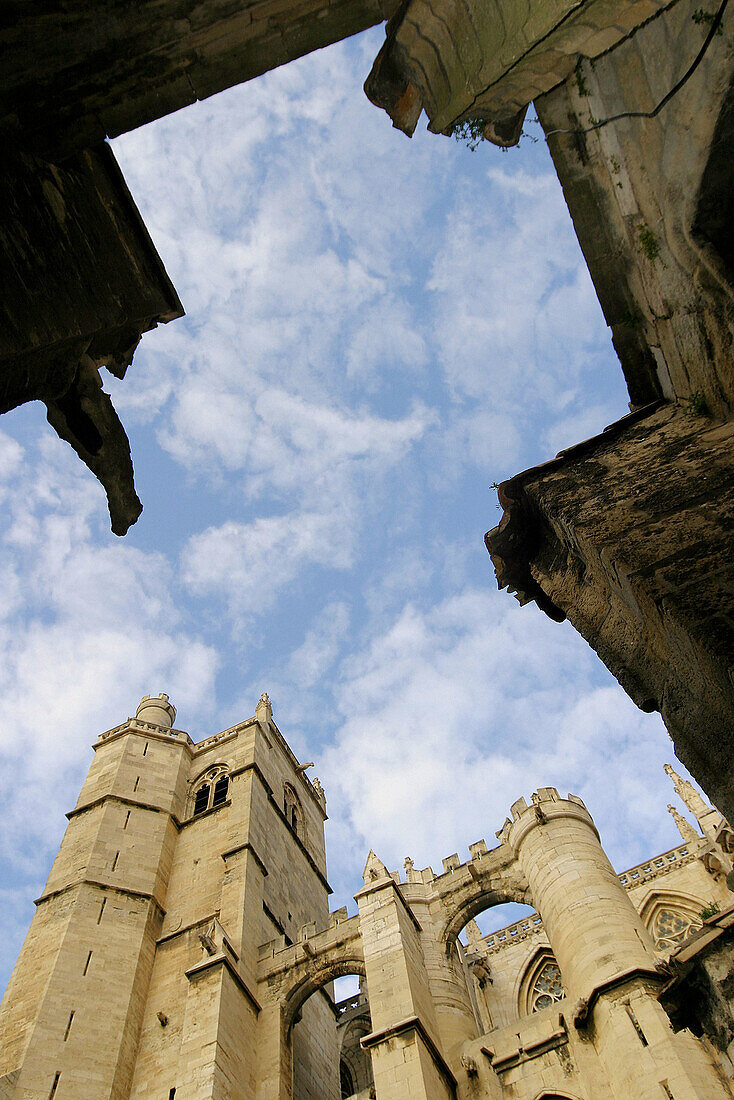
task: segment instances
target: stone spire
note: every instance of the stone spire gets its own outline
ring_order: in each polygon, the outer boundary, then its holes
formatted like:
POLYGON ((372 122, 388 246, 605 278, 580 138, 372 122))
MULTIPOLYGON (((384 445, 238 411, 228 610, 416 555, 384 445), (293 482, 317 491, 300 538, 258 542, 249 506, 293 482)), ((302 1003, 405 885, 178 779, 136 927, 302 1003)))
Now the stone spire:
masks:
POLYGON ((684 842, 688 844, 693 844, 698 842, 702 839, 695 829, 684 816, 677 811, 674 806, 669 804, 667 808, 674 820, 684 842))
POLYGON ((675 791, 687 807, 699 821, 713 811, 706 804, 690 782, 680 777, 669 764, 665 764, 664 769, 673 782, 675 791))

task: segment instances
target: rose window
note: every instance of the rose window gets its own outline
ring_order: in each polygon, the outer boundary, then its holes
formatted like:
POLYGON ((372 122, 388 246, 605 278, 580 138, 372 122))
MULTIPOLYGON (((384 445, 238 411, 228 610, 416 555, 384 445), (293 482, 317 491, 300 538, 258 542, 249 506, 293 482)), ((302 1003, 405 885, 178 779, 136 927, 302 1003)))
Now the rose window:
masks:
POLYGON ((530 997, 531 1007, 531 1012, 538 1011, 564 999, 565 993, 562 983, 561 972, 555 960, 549 960, 541 968, 533 984, 530 997))

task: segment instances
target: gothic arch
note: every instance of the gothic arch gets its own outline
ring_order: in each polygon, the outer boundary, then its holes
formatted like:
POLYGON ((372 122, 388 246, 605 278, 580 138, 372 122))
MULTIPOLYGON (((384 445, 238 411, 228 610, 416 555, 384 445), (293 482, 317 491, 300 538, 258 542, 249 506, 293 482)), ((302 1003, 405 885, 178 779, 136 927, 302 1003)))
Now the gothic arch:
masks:
POLYGON ((578 1095, 565 1091, 560 1091, 556 1089, 550 1090, 544 1089, 535 1095, 534 1100, 583 1100, 578 1095))
POLYGON ((347 1068, 351 1077, 353 1085, 353 1092, 359 1092, 369 1087, 372 1082, 372 1072, 366 1068, 371 1065, 371 1056, 369 1051, 362 1050, 359 1046, 359 1040, 371 1032, 372 1028, 368 1002, 363 1012, 348 1021, 341 1036, 341 1042, 339 1054, 340 1064, 347 1068), (356 1043, 349 1041, 356 1039, 356 1043))
POLYGON ((652 890, 647 896, 640 908, 639 913, 655 944, 656 950, 669 951, 673 949, 678 941, 702 925, 699 913, 704 904, 700 899, 678 891, 652 890), (679 917, 678 924, 665 919, 664 914, 679 917), (688 932, 684 927, 684 922, 688 922, 688 932), (666 928, 662 928, 662 922, 666 922, 666 928), (669 930, 669 936, 664 934, 669 930))
POLYGON ((306 973, 286 992, 282 1003, 283 1019, 285 1034, 289 1036, 302 1006, 311 995, 335 979, 348 975, 358 975, 366 978, 364 961, 361 957, 352 956, 321 962, 317 960, 313 970, 306 973))
POLYGON ((722 283, 730 288, 734 283, 734 246, 733 242, 734 204, 732 188, 734 184, 734 162, 731 155, 734 150, 734 82, 732 82, 723 98, 709 149, 709 155, 703 168, 695 201, 695 212, 692 220, 691 237, 722 283))
MULTIPOLYGON (((545 969, 550 965, 558 965, 551 947, 546 944, 537 947, 532 953, 521 972, 517 984, 515 992, 515 1003, 520 1017, 530 1016, 535 1010, 536 990, 536 984, 545 969)), ((554 1001, 563 998, 553 996, 554 1001)), ((562 994, 565 998, 565 989, 562 994)), ((560 967, 558 973, 560 977, 560 967)))
POLYGON ((485 880, 481 878, 473 879, 470 884, 457 889, 456 896, 442 899, 444 906, 449 909, 441 933, 441 940, 445 947, 446 954, 451 954, 460 933, 471 920, 483 912, 495 906, 510 902, 531 905, 528 890, 519 884, 503 883, 499 885, 490 881, 488 876, 485 880))

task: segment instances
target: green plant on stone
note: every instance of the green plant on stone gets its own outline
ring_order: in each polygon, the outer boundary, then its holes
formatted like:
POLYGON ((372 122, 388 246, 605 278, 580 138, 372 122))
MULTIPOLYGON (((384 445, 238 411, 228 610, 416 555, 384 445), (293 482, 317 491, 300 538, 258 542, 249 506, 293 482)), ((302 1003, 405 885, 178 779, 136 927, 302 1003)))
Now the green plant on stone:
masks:
POLYGON ((626 304, 620 319, 620 323, 631 328, 637 328, 643 324, 643 317, 632 307, 628 304, 626 304))
MULTIPOLYGON (((715 17, 714 13, 699 8, 691 16, 693 22, 699 25, 708 25, 712 24, 715 17)), ((716 31, 717 36, 723 34, 723 28, 720 23, 716 31)))
POLYGON ((712 902, 699 911, 698 915, 701 920, 704 920, 717 914, 720 910, 719 904, 716 902, 712 902))
POLYGON ((639 247, 641 251, 650 262, 654 262, 660 257, 660 243, 656 235, 644 222, 639 231, 638 235, 639 247))
POLYGON ((474 118, 455 123, 450 132, 457 141, 465 143, 471 151, 475 151, 483 139, 483 134, 486 123, 486 119, 474 118))
POLYGON ((581 67, 582 63, 582 59, 580 57, 575 70, 575 80, 577 87, 580 96, 587 97, 591 94, 586 83, 581 67))
POLYGON ((708 417, 711 415, 705 395, 701 390, 694 390, 687 399, 684 399, 689 415, 694 416, 708 417))

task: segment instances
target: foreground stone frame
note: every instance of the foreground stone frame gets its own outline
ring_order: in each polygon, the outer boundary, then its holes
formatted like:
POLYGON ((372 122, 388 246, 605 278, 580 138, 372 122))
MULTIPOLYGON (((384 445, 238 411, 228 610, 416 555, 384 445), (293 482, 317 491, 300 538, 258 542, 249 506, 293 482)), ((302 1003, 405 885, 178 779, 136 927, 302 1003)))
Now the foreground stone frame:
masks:
POLYGON ((734 816, 734 758, 730 750, 734 725, 734 586, 730 581, 734 533, 734 423, 694 415, 675 405, 666 404, 631 416, 544 465, 517 475, 499 487, 504 519, 485 538, 501 585, 515 592, 521 604, 533 600, 554 619, 569 618, 643 711, 659 710, 671 734, 678 755, 726 815, 734 816))

